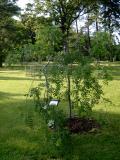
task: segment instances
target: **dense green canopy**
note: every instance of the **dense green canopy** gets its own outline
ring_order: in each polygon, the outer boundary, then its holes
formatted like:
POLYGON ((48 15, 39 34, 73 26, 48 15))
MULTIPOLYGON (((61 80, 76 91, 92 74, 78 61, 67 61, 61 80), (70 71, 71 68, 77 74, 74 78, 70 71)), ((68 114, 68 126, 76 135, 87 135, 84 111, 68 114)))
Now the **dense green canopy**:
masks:
POLYGON ((2 66, 2 63, 5 57, 7 50, 9 50, 9 49, 12 45, 12 43, 15 37, 14 31, 15 31, 14 21, 12 17, 15 15, 18 15, 20 11, 20 9, 16 4, 15 6, 15 1, 4 0, 0 0, 0 66, 2 66))

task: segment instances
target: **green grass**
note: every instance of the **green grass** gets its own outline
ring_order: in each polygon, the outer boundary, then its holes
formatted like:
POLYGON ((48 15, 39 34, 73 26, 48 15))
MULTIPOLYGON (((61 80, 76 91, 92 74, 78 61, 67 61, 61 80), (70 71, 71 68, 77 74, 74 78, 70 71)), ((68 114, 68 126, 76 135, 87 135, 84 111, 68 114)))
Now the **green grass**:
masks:
MULTIPOLYGON (((46 137, 44 136, 45 130, 42 124, 43 123, 38 113, 34 112, 34 105, 32 99, 28 98, 27 101, 25 95, 28 91, 31 85, 35 86, 38 82, 37 78, 33 83, 33 78, 29 77, 26 77, 24 70, 18 70, 0 69, 0 160, 47 160, 55 158, 49 158, 53 156, 57 157, 54 152, 54 147, 48 143, 46 137), (29 119, 30 116, 33 119, 29 119)), ((70 157, 67 159, 74 160, 120 160, 120 63, 111 63, 105 66, 109 71, 113 77, 113 80, 109 82, 108 86, 104 86, 105 97, 109 98, 112 102, 112 104, 103 102, 101 101, 94 109, 93 116, 101 123, 101 127, 100 131, 96 134, 72 135, 72 148, 70 157)), ((66 156, 66 151, 65 151, 63 159, 64 160, 66 156)))

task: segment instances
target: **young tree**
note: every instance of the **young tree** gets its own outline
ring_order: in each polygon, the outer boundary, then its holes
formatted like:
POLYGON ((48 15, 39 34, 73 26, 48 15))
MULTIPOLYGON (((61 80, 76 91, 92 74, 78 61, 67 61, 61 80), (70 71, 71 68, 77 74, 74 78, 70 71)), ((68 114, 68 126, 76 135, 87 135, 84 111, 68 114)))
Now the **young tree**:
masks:
MULTIPOLYGON (((44 13, 50 16, 55 24, 58 25, 61 30, 62 34, 62 50, 63 50, 65 55, 68 55, 69 53, 69 39, 70 29, 73 22, 82 14, 86 12, 87 12, 86 9, 87 4, 89 3, 89 5, 93 5, 94 4, 87 1, 87 0, 83 2, 80 0, 45 0, 35 0, 36 8, 39 13, 44 13)), ((71 110, 72 106, 71 97, 71 78, 70 73, 68 70, 67 77, 68 90, 67 92, 69 105, 70 113, 70 118, 71 116, 71 110)), ((67 61, 65 60, 66 65, 69 65, 69 60, 67 61)))

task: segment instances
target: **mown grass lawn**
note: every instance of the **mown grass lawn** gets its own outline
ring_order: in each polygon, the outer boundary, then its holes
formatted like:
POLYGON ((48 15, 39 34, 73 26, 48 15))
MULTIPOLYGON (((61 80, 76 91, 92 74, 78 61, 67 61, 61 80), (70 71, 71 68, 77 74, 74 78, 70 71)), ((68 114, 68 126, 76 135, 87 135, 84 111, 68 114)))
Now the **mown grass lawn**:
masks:
MULTIPOLYGON (((32 87, 38 83, 38 79, 34 80, 33 84, 33 78, 26 76, 24 70, 18 70, 0 69, 0 160, 45 160, 54 159, 58 156, 54 155, 54 148, 51 144, 47 143, 46 137, 44 135, 45 130, 41 124, 43 123, 38 113, 34 111, 34 105, 31 98, 26 99, 25 95, 28 91, 32 82, 32 87), (28 120, 30 116, 33 119, 28 120)), ((113 80, 109 82, 108 86, 104 86, 105 97, 109 98, 112 102, 112 104, 103 102, 101 101, 94 109, 93 116, 100 122, 102 127, 98 133, 92 134, 72 135, 72 147, 71 154, 68 159, 73 160, 120 160, 120 63, 111 63, 110 66, 105 64, 107 68, 112 75, 113 76, 113 80)), ((64 160, 67 154, 65 150, 63 160, 64 160)))

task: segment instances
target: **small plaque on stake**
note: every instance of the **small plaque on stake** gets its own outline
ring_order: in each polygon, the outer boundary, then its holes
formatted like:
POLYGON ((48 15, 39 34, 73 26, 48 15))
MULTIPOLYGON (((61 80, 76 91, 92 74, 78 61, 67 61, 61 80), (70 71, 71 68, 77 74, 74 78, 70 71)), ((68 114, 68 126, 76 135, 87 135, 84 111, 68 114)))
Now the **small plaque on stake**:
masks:
POLYGON ((51 100, 49 104, 49 106, 58 106, 59 100, 51 100))

